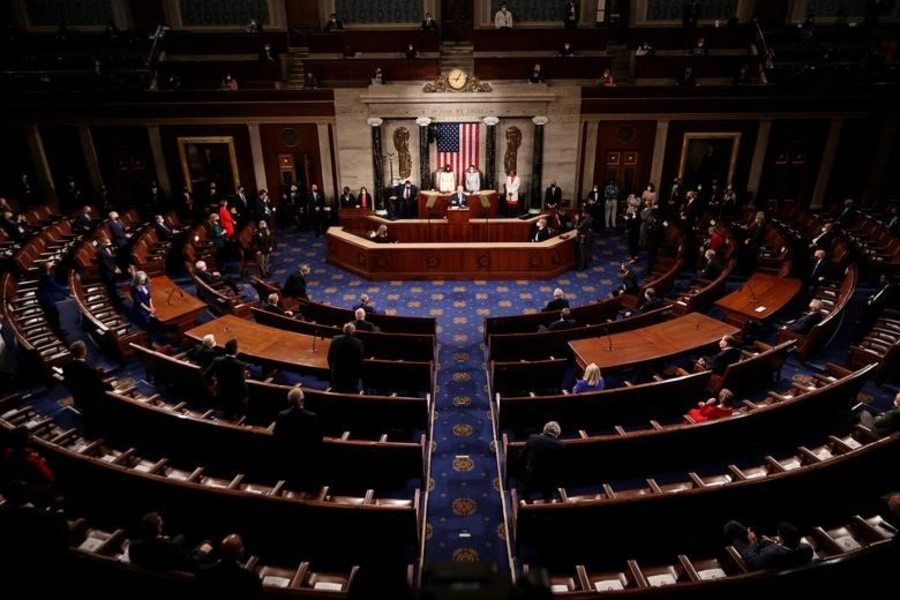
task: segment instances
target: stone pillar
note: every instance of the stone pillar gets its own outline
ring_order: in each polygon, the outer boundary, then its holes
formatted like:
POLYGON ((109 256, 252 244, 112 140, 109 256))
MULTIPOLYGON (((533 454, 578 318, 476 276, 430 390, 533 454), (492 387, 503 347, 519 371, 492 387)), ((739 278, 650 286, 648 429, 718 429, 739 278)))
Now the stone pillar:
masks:
POLYGON ((424 190, 433 188, 433 183, 431 179, 430 158, 430 149, 428 139, 428 133, 432 120, 427 117, 420 117, 415 120, 419 128, 419 164, 420 168, 419 185, 420 189, 424 190))
POLYGON ((373 164, 373 196, 376 210, 384 210, 384 195, 382 143, 382 132, 381 127, 383 123, 383 119, 379 118, 368 118, 367 123, 371 129, 372 152, 373 164))
POLYGON ((32 183, 36 183, 39 188, 44 201, 58 207, 58 199, 55 185, 46 155, 42 141, 42 137, 37 125, 30 125, 25 130, 25 136, 26 140, 37 177, 37 181, 32 183))
POLYGON ((664 188, 664 182, 661 181, 670 120, 658 120, 657 123, 656 135, 651 167, 650 181, 656 186, 658 193, 658 198, 661 198, 661 192, 664 188))
MULTIPOLYGON (((266 173, 260 133, 260 129, 258 124, 247 124, 250 143, 252 160, 253 160, 255 181, 256 181, 256 190, 269 189, 266 173)), ((271 196, 275 197, 274 192, 271 196)))
POLYGON ((544 127, 548 121, 547 116, 536 116, 531 119, 535 127, 534 132, 532 163, 532 173, 531 196, 529 199, 529 212, 539 212, 542 208, 542 197, 541 197, 542 185, 544 127))
POLYGON ((486 163, 484 169, 485 181, 484 179, 483 189, 493 190, 497 190, 496 171, 496 126, 500 120, 496 117, 491 116, 483 118, 483 121, 486 126, 485 152, 486 156, 486 163))
POLYGON ((578 182, 579 187, 573 192, 572 207, 581 208, 582 201, 587 192, 584 190, 590 190, 595 182, 595 174, 597 150, 599 123, 595 121, 584 122, 583 149, 581 156, 581 172, 578 182))
POLYGON ((90 178, 93 192, 99 190, 100 186, 103 182, 103 179, 90 128, 87 124, 78 127, 79 136, 90 178))
POLYGON ((878 141, 871 163, 870 170, 862 201, 862 205, 869 206, 877 203, 887 170, 891 150, 898 126, 898 118, 887 118, 880 131, 878 141))
MULTIPOLYGON (((339 173, 337 168, 332 159, 330 132, 331 125, 327 123, 317 123, 317 133, 320 159, 322 170, 322 181, 321 189, 326 198, 331 197, 335 199, 339 198, 341 191, 339 180, 339 173)), ((336 200, 334 204, 338 204, 336 200)))
POLYGON ((762 119, 760 124, 751 164, 747 187, 747 191, 753 194, 753 203, 757 206, 762 206, 758 197, 759 188, 770 135, 772 126, 772 119, 762 119))
POLYGON ((147 128, 150 147, 156 174, 156 180, 161 191, 170 197, 173 197, 173 192, 165 160, 165 156, 162 143, 160 129, 158 125, 148 125, 147 128))
POLYGON ((832 120, 822 159, 810 205, 810 209, 821 209, 823 206, 823 202, 829 182, 831 171, 833 167, 844 121, 841 117, 832 120))

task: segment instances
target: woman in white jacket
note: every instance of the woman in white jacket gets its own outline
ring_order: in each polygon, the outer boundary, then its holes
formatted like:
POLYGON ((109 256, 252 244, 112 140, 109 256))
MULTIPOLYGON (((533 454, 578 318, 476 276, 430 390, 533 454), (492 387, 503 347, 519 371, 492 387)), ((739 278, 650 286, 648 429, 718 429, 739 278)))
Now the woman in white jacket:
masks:
POLYGON ((518 208, 520 180, 515 170, 510 170, 506 179, 505 187, 507 206, 507 216, 516 216, 518 212, 517 207, 518 208))

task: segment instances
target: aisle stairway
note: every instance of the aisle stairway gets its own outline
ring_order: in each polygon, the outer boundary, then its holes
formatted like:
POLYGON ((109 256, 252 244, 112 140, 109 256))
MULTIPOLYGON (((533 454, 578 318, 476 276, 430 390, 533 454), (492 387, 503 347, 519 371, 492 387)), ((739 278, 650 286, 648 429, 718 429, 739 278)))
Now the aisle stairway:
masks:
POLYGON ((445 74, 456 68, 460 69, 467 73, 474 74, 474 49, 471 42, 444 42, 441 47, 440 56, 440 61, 441 73, 445 74))

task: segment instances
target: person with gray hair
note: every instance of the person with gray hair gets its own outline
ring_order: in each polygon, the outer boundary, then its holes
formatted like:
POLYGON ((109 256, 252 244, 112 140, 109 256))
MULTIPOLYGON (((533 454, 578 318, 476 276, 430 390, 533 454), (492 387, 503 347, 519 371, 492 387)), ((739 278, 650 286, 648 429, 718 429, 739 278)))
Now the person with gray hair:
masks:
POLYGON ((294 313, 281 307, 279 303, 280 299, 277 293, 273 292, 268 295, 267 302, 263 307, 264 311, 283 316, 291 317, 294 313))
POLYGON ((812 330, 812 328, 823 320, 824 316, 822 311, 823 305, 822 301, 818 299, 812 299, 808 305, 809 311, 798 318, 786 324, 783 328, 795 333, 806 335, 812 330))
POLYGON ((324 439, 318 415, 304 408, 305 397, 302 389, 299 385, 290 389, 287 396, 289 408, 279 412, 274 425, 273 434, 285 475, 291 475, 290 483, 306 490, 315 488, 318 484, 319 479, 316 469, 318 462, 314 460, 302 460, 306 457, 314 455, 324 439))
POLYGON ((362 308, 357 308, 354 312, 355 319, 352 323, 357 331, 380 332, 380 329, 372 323, 366 320, 366 310, 362 308))
POLYGON ((564 291, 560 288, 556 288, 553 293, 553 300, 549 301, 546 306, 542 310, 542 312, 549 312, 561 310, 561 309, 570 307, 568 300, 565 297, 564 291))
POLYGON ((884 412, 877 416, 866 410, 862 411, 859 416, 860 424, 873 431, 880 437, 886 437, 900 430, 900 393, 897 393, 893 402, 893 408, 884 412))
POLYGON ((377 312, 374 306, 374 302, 372 302, 368 294, 360 294, 358 303, 352 307, 352 310, 356 311, 357 309, 362 308, 366 311, 367 314, 374 314, 377 312))
POLYGON ((520 499, 529 500, 535 492, 540 492, 545 502, 551 502, 558 485, 558 475, 565 449, 563 442, 558 439, 561 433, 561 428, 558 422, 551 421, 544 424, 542 434, 532 434, 524 446, 521 458, 524 464, 524 475, 520 492, 520 499))
POLYGON ((328 362, 330 373, 331 391, 342 393, 356 393, 359 389, 359 383, 362 373, 364 351, 362 341, 355 337, 356 327, 351 321, 343 325, 342 334, 337 335, 332 339, 328 353, 328 362))
POLYGON ((217 345, 216 337, 212 334, 208 334, 203 337, 201 342, 196 344, 193 349, 188 352, 187 357, 193 362, 200 366, 204 370, 212 363, 215 358, 222 355, 222 351, 217 345))

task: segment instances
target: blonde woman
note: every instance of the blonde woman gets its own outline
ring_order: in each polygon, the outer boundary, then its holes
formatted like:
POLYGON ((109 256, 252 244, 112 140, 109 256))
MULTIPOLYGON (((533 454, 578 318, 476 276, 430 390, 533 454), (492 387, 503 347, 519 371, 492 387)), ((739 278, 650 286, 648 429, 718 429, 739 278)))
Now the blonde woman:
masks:
POLYGON ((590 363, 585 370, 583 378, 578 380, 572 390, 573 394, 602 391, 605 386, 605 382, 601 374, 600 368, 594 363, 590 363))
POLYGON ((730 390, 723 388, 716 398, 711 398, 706 401, 699 402, 697 407, 692 409, 688 412, 688 416, 696 423, 710 421, 731 416, 733 412, 734 395, 730 390))

